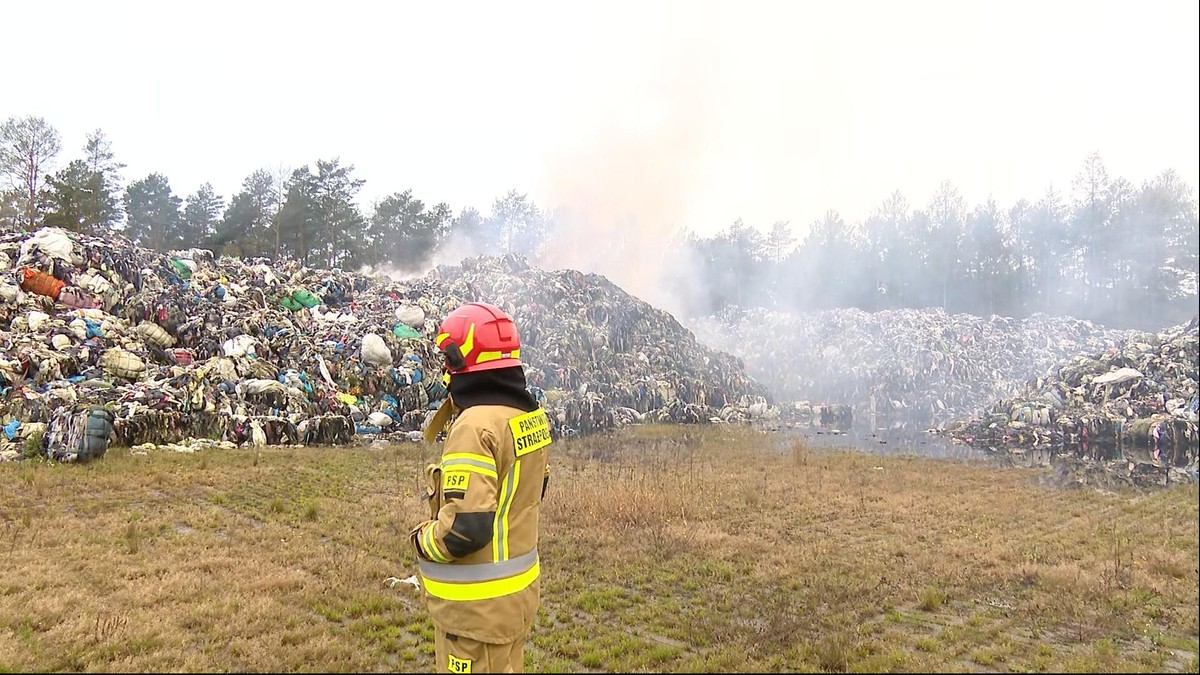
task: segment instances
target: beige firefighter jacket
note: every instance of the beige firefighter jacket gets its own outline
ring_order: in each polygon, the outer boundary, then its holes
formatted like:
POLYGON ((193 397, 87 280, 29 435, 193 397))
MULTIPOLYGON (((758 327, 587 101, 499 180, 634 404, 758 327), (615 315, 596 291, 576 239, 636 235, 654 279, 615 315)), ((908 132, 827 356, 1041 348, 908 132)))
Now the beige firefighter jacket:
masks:
POLYGON ((464 409, 451 425, 439 464, 428 465, 426 475, 431 519, 414 528, 409 535, 417 556, 424 595, 435 625, 446 632, 485 642, 506 643, 527 635, 538 607, 540 565, 538 560, 539 508, 548 477, 549 422, 541 407, 529 413, 508 406, 480 405, 464 409))

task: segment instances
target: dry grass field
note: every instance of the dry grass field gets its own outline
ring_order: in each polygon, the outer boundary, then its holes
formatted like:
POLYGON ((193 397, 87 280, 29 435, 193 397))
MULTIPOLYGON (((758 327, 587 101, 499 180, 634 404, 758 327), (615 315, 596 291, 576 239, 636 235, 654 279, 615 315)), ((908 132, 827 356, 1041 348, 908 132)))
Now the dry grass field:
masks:
MULTIPOLYGON (((1038 479, 1050 469, 1000 468, 977 462, 814 450, 792 439, 731 427, 646 427, 556 444, 543 518, 543 603, 527 653, 527 670, 545 672, 796 672, 1198 672, 1198 496, 1196 486, 1123 493, 1047 487, 1038 479)), ((423 515, 418 493, 420 467, 437 455, 434 447, 412 444, 382 447, 307 448, 141 454, 114 448, 102 461, 76 467, 33 461, 0 464, 0 671, 428 671, 432 666, 432 629, 416 589, 384 582, 416 571, 403 534, 423 515)))

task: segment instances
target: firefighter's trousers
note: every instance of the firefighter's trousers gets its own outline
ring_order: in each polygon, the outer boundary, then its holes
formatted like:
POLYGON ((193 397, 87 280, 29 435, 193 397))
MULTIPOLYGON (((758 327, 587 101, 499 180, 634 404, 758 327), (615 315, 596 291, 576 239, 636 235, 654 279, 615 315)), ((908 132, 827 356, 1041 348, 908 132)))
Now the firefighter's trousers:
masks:
POLYGON ((523 673, 524 649, 526 638, 522 637, 516 641, 502 644, 487 643, 450 634, 440 629, 435 628, 435 669, 440 673, 523 673))

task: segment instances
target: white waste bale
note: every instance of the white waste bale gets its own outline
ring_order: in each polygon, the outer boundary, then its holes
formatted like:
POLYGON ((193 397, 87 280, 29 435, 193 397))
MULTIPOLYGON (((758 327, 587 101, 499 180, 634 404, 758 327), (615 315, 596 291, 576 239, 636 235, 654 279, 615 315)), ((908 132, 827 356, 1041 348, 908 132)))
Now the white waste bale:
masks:
POLYGON ((83 318, 77 318, 68 323, 68 328, 76 338, 81 341, 85 340, 87 337, 87 324, 83 318))
POLYGON ((287 389, 286 385, 276 380, 266 379, 250 379, 245 382, 245 391, 250 394, 259 395, 270 393, 278 394, 282 394, 286 393, 287 389))
POLYGON ((364 362, 377 367, 388 365, 392 364, 392 355, 383 338, 376 334, 372 333, 368 333, 362 338, 361 357, 364 362))
POLYGON ((22 292, 18 285, 5 282, 0 282, 0 300, 12 304, 17 302, 22 292))
POLYGON ((1093 383, 1100 384, 1121 383, 1136 379, 1143 377, 1142 373, 1135 369, 1126 367, 1123 367, 1118 369, 1093 378, 1093 383))
POLYGON ((397 318, 402 322, 412 328, 421 328, 424 324, 426 317, 424 310, 418 306, 406 305, 397 308, 395 311, 397 318))
POLYGON ((72 344, 70 339, 67 335, 59 333, 54 335, 51 339, 51 343, 57 350, 61 351, 66 349, 72 344))
POLYGON ((61 259, 67 261, 72 261, 73 244, 65 231, 56 227, 43 227, 21 245, 22 258, 31 253, 34 247, 49 257, 61 259))
POLYGON ((105 278, 94 270, 90 270, 78 277, 76 284, 77 285, 92 293, 99 295, 105 295, 112 291, 112 284, 105 278))
POLYGON ((265 264, 261 263, 252 268, 256 275, 261 276, 268 286, 275 286, 279 281, 278 277, 273 272, 270 267, 265 264))
POLYGON ((242 334, 225 341, 222 345, 222 349, 225 356, 240 357, 250 354, 255 354, 255 338, 246 334, 242 334))
POLYGON ((147 368, 143 360, 135 354, 120 348, 111 348, 101 357, 102 367, 111 374, 129 379, 138 379, 147 368))
POLYGON ((138 333, 144 340, 161 348, 167 348, 172 347, 175 343, 175 338, 168 333, 164 328, 155 323, 147 321, 144 321, 138 325, 136 329, 138 333))
POLYGON ((34 311, 30 311, 27 317, 27 323, 31 331, 38 332, 46 325, 50 318, 48 314, 36 310, 34 311))
POLYGON ((373 426, 385 427, 391 425, 394 421, 392 417, 385 413, 380 411, 370 413, 368 416, 368 420, 373 426))
POLYGON ((267 438, 264 430, 258 421, 251 421, 251 445, 258 447, 265 446, 267 443, 267 438))
POLYGON ((168 253, 173 257, 175 257, 183 261, 206 261, 214 259, 214 254, 211 250, 198 248, 193 247, 185 250, 173 250, 168 253))

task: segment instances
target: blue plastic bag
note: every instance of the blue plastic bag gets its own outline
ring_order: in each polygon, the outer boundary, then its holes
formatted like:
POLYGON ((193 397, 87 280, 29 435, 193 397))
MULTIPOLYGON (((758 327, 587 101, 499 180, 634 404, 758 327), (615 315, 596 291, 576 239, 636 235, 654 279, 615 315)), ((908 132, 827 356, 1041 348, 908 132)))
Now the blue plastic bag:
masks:
POLYGON ((86 338, 99 337, 104 337, 104 333, 100 323, 92 319, 84 317, 84 319, 86 326, 86 338))

